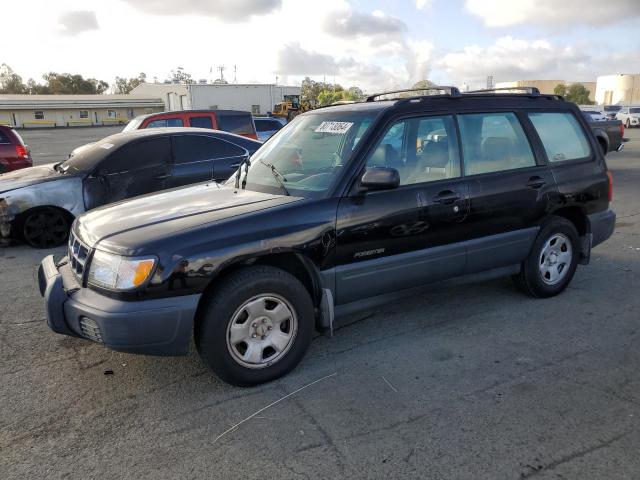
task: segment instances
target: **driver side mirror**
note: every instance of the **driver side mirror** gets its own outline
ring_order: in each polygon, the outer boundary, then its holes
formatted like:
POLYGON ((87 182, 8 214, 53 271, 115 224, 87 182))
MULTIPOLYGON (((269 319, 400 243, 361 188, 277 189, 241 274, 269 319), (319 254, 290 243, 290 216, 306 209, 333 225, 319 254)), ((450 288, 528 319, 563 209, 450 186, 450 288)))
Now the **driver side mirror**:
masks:
POLYGON ((374 167, 366 170, 362 176, 360 182, 360 190, 365 191, 388 190, 397 188, 400 184, 400 176, 398 170, 393 168, 381 167, 374 167))

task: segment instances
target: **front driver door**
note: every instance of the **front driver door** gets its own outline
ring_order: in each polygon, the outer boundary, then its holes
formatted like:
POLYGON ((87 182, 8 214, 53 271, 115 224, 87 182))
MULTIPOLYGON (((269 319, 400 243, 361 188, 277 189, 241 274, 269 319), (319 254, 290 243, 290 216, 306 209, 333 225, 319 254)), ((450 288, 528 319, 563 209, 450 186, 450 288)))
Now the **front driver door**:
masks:
POLYGON ((392 124, 367 159, 367 168, 383 167, 396 168, 400 174, 401 184, 397 189, 360 193, 356 191, 341 200, 338 208, 336 258, 336 304, 344 304, 383 294, 405 289, 461 274, 464 268, 466 252, 462 244, 464 224, 468 215, 469 200, 467 181, 460 176, 460 157, 455 126, 451 116, 432 116, 403 119, 392 124))
POLYGON ((106 185, 106 203, 110 203, 136 196, 158 191, 166 188, 170 172, 171 144, 169 136, 136 140, 122 146, 102 161, 97 170, 97 175, 106 185))

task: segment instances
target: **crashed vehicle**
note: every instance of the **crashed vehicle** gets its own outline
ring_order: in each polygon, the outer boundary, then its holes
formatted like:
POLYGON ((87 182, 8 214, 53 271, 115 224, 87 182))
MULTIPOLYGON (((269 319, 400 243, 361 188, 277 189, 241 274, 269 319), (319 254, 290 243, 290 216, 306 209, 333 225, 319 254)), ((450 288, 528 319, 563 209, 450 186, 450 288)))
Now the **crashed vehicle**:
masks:
POLYGON ((13 239, 23 240, 35 248, 47 248, 65 244, 73 218, 88 210, 135 196, 204 181, 224 181, 237 169, 237 167, 261 146, 260 142, 226 132, 193 128, 163 128, 115 134, 93 144, 64 162, 33 167, 0 175, 0 241, 6 245, 13 239))
POLYGON ((512 276, 520 289, 536 298, 558 295, 569 285, 578 265, 589 263, 591 249, 612 236, 616 214, 609 208, 613 186, 604 156, 590 128, 574 104, 531 88, 527 93, 460 92, 454 87, 440 87, 433 96, 409 90, 408 97, 388 101, 373 95, 366 102, 322 108, 301 114, 269 140, 223 185, 204 184, 146 196, 91 211, 75 220, 66 258, 45 257, 38 272, 39 288, 45 298, 47 323, 54 332, 91 340, 118 351, 165 355, 187 354, 193 339, 203 361, 226 382, 245 386, 273 380, 289 372, 302 359, 316 329, 331 334, 334 318, 414 294, 426 285, 468 275, 512 276))

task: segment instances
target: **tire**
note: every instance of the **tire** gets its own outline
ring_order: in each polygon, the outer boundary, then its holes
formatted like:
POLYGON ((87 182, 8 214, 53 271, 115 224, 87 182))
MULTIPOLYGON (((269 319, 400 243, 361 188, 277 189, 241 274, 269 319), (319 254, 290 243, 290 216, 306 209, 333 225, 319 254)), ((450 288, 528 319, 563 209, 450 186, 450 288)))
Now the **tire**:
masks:
POLYGON ((561 217, 553 216, 543 225, 536 239, 529 255, 523 263, 520 273, 512 277, 515 283, 524 293, 534 297, 543 298, 551 297, 559 294, 568 286, 576 270, 580 253, 579 248, 579 235, 573 223, 561 217))
POLYGON ((45 208, 36 209, 28 213, 20 221, 20 231, 24 240, 32 247, 41 249, 57 247, 66 243, 70 229, 70 218, 64 211, 54 208, 45 208))
POLYGON ((314 328, 314 307, 309 293, 303 284, 294 276, 280 269, 268 266, 254 266, 241 269, 231 274, 207 297, 195 326, 195 343, 200 356, 206 365, 224 381, 237 386, 250 386, 274 380, 290 372, 302 359, 311 341, 314 328))

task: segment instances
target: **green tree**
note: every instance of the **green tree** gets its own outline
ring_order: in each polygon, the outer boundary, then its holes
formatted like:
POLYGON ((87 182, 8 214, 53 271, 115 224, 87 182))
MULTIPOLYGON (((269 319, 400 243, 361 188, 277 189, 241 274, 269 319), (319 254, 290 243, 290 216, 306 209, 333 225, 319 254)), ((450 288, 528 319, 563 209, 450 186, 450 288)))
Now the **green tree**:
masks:
POLYGON ((590 92, 584 85, 575 83, 569 86, 566 93, 566 99, 579 105, 589 105, 594 103, 589 98, 590 92))
POLYGON ((15 73, 8 65, 3 63, 0 67, 0 94, 22 94, 27 93, 27 86, 23 84, 21 76, 15 73))
POLYGON ((45 94, 102 94, 109 88, 109 84, 104 81, 91 78, 85 79, 82 75, 76 74, 50 72, 42 76, 46 83, 41 85, 34 82, 29 82, 29 87, 30 93, 45 94))
POLYGON ((168 80, 172 83, 192 84, 195 83, 191 75, 184 71, 183 67, 178 67, 171 71, 170 77, 168 80))
POLYGON ((554 87, 554 94, 562 96, 566 96, 567 90, 567 88, 565 84, 559 84, 554 87))
POLYGON ((436 87, 437 85, 429 80, 425 79, 417 82, 412 86, 412 89, 425 89, 433 87, 436 87))
POLYGON ((131 92, 134 88, 141 84, 146 82, 146 75, 143 71, 137 77, 128 79, 119 77, 116 77, 114 88, 114 93, 119 94, 127 94, 131 92))

